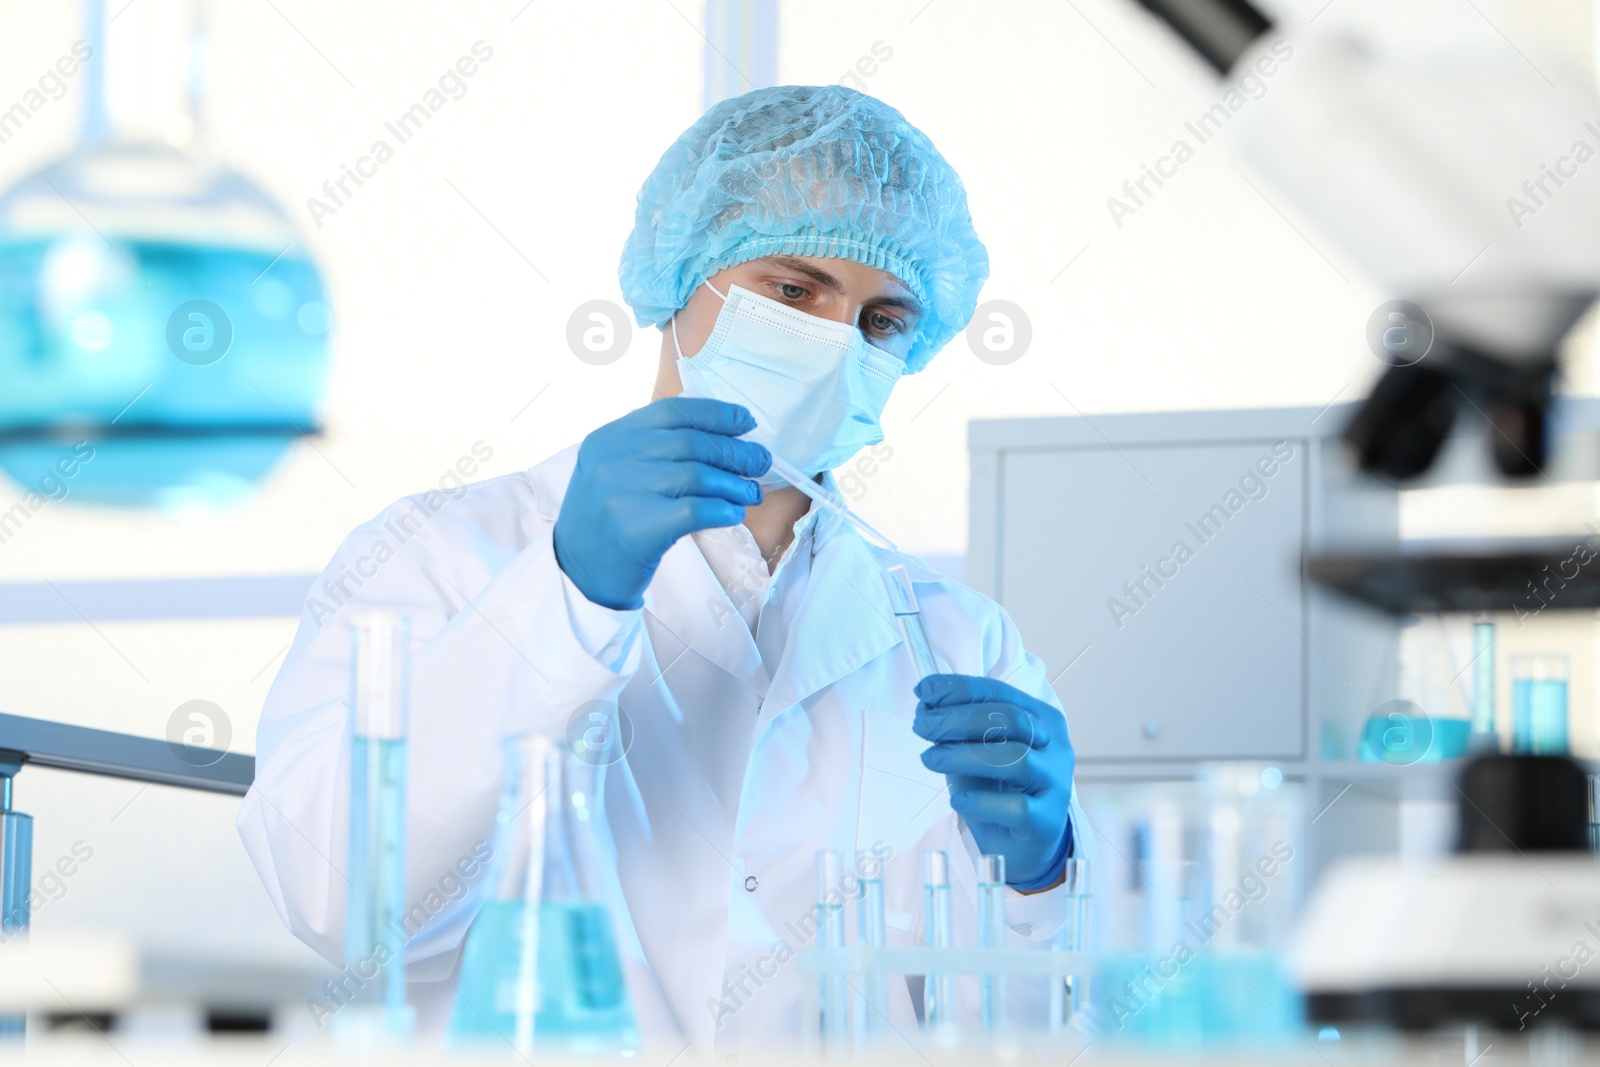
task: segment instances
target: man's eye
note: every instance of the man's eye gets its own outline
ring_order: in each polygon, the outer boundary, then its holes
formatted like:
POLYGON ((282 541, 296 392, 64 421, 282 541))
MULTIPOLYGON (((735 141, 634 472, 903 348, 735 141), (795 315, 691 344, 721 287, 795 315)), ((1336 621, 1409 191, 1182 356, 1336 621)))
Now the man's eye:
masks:
POLYGON ((781 295, 786 299, 794 300, 802 298, 806 292, 803 286, 793 283, 779 283, 779 290, 781 295))
POLYGON ((899 321, 880 312, 871 312, 867 317, 867 325, 874 331, 885 333, 899 333, 901 328, 899 321))

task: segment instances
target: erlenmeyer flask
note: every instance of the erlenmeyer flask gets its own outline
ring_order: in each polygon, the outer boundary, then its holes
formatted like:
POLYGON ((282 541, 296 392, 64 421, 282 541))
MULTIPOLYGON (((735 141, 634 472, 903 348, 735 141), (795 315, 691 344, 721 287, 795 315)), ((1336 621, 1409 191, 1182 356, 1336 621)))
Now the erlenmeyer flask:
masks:
POLYGON ((636 1048, 639 1037, 609 911, 614 899, 594 840, 605 828, 600 786, 603 768, 579 758, 562 742, 530 734, 506 742, 506 778, 501 798, 490 878, 490 894, 468 933, 449 1030, 450 1044, 459 1046, 508 1041, 520 1052, 613 1053, 636 1048))

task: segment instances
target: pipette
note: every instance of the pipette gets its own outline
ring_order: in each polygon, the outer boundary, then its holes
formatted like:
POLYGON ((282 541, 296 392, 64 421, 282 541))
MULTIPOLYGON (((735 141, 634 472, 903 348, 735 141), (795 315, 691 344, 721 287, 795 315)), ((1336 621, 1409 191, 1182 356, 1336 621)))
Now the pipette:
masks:
MULTIPOLYGON (((817 503, 850 523, 870 541, 890 551, 899 551, 892 541, 876 530, 852 510, 839 498, 825 489, 813 478, 768 449, 771 459, 770 472, 797 489, 817 503)), ((699 394, 686 390, 679 395, 686 398, 698 396, 699 394)))
POLYGON ((771 472, 780 477, 816 502, 852 524, 867 538, 882 547, 892 551, 898 551, 897 546, 867 523, 841 500, 803 472, 773 453, 771 459, 771 472))

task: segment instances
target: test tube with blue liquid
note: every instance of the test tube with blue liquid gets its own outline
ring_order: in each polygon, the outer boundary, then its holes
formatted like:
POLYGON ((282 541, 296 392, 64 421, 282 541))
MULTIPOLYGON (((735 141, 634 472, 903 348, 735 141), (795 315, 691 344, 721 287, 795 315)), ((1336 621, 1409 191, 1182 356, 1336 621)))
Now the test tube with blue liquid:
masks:
MULTIPOLYGON (((1005 913, 1006 876, 1004 855, 982 855, 980 859, 978 887, 978 942, 980 948, 997 950, 1005 947, 1006 920, 1005 913)), ((1005 979, 1003 975, 983 974, 979 978, 980 1018, 984 1032, 995 1032, 1004 1027, 1005 979)))
MULTIPOLYGON (((13 777, 21 769, 20 757, 8 754, 0 759, 0 946, 27 937, 31 914, 30 889, 31 885, 33 826, 31 815, 12 810, 13 777)), ((0 1059, 11 1053, 20 1053, 26 1033, 26 1013, 4 1011, 0 1016, 0 1059)))
MULTIPOLYGON (((924 908, 924 947, 935 949, 953 948, 953 912, 949 854, 942 850, 923 852, 924 908)), ((925 1023, 929 1032, 939 1035, 953 1035, 957 1022, 956 983, 953 973, 926 974, 924 988, 925 1023)))
POLYGON ((406 618, 387 612, 370 612, 353 619, 351 779, 347 910, 345 921, 345 969, 360 983, 354 996, 335 1019, 345 1035, 363 1040, 408 1039, 413 1030, 413 1015, 406 1002, 405 937, 407 701, 409 682, 409 627, 406 618))
POLYGON ((938 672, 938 666, 921 620, 920 609, 909 574, 903 565, 895 565, 883 570, 883 577, 893 613, 900 627, 916 673, 919 680, 938 672))
POLYGON ((1520 754, 1565 754, 1568 750, 1568 657, 1556 654, 1511 656, 1513 751, 1520 754))
MULTIPOLYGON (((1091 867, 1089 859, 1073 858, 1066 861, 1063 889, 1066 895, 1066 918, 1056 946, 1063 951, 1081 953, 1088 951, 1091 867)), ((1059 983, 1054 987, 1050 1012, 1052 1030, 1058 1029, 1062 1014, 1069 1015, 1081 1010, 1087 1001, 1088 975, 1075 973, 1067 981, 1064 989, 1059 983), (1064 996, 1065 1004, 1056 1004, 1056 998, 1064 996)))
POLYGON ((1491 747, 1495 738, 1495 661, 1496 657, 1495 624, 1491 622, 1475 622, 1472 627, 1473 641, 1473 697, 1471 717, 1471 746, 1477 748, 1491 747))
MULTIPOLYGON (((842 889, 843 869, 841 854, 834 850, 822 850, 817 853, 817 890, 818 948, 826 950, 845 949, 845 902, 842 889)), ((849 1033, 847 982, 842 972, 824 973, 820 978, 821 1029, 825 1049, 840 1050, 845 1048, 849 1033)))
MULTIPOLYGON (((858 946, 869 949, 887 948, 883 861, 877 853, 869 851, 857 852, 858 946)), ((862 976, 862 997, 864 1001, 858 1022, 858 1032, 863 1039, 870 1041, 883 1036, 887 1031, 888 1009, 888 975, 880 973, 869 973, 862 976)))

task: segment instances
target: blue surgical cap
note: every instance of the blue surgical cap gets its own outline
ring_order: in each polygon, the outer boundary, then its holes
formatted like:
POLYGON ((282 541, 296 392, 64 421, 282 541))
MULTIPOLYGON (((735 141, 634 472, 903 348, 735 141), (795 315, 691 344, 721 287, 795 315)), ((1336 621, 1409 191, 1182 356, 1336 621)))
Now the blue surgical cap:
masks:
POLYGON ((619 271, 622 292, 641 326, 663 326, 703 280, 723 269, 773 254, 846 258, 895 275, 925 307, 907 361, 907 371, 918 371, 969 321, 988 272, 988 256, 973 227, 962 182, 926 136, 889 105, 856 90, 832 85, 771 87, 726 100, 712 107, 667 150, 639 192, 635 226, 624 248, 619 271))

